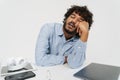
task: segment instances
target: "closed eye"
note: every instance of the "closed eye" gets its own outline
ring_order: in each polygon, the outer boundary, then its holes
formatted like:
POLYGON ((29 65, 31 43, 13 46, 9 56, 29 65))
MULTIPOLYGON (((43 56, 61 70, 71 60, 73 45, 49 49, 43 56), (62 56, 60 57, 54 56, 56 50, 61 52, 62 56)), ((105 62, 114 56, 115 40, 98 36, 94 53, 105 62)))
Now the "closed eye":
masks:
POLYGON ((74 18, 75 18, 75 15, 73 14, 69 17, 74 18))
POLYGON ((80 22, 85 21, 83 18, 81 18, 77 20, 80 22))

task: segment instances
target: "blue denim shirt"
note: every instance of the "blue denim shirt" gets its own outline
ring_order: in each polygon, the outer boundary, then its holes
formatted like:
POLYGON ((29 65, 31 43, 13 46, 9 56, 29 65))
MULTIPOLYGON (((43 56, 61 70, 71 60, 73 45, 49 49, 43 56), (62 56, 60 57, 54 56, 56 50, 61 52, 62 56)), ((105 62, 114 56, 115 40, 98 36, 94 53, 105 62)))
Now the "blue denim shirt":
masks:
POLYGON ((72 68, 76 68, 82 65, 85 59, 86 43, 81 41, 79 37, 75 36, 68 40, 66 40, 64 35, 63 32, 63 24, 57 23, 48 23, 44 25, 43 26, 41 29, 37 40, 35 52, 35 56, 36 64, 41 66, 51 66, 61 64, 63 64, 65 59, 65 56, 68 56, 67 61, 68 61, 68 65, 72 68))

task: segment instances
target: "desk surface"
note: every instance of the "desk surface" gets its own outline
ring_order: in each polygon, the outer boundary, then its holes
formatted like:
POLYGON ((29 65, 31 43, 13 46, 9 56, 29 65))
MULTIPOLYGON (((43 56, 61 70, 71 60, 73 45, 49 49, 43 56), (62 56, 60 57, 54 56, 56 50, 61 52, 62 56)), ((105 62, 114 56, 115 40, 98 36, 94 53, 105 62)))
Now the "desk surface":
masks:
MULTIPOLYGON (((73 76, 73 74, 77 72, 83 68, 91 63, 92 62, 86 61, 80 68, 74 69, 68 68, 70 67, 66 64, 62 65, 58 65, 49 67, 43 67, 37 66, 33 64, 32 63, 33 67, 37 70, 32 71, 37 75, 35 77, 27 79, 25 80, 80 80, 80 79, 73 76)), ((0 76, 0 80, 4 80, 4 76, 2 76, 1 78, 0 76)))
POLYGON ((38 70, 34 71, 36 73, 36 77, 34 78, 28 79, 31 80, 81 80, 77 78, 72 75, 81 69, 85 66, 86 66, 91 63, 85 63, 84 65, 77 69, 73 69, 69 68, 70 67, 66 64, 64 65, 60 65, 49 67, 38 67, 38 70))
MULTIPOLYGON (((81 69, 91 63, 89 62, 85 62, 80 68, 74 69, 69 68, 69 66, 67 64, 63 65, 59 65, 48 67, 40 67, 33 65, 36 69, 37 70, 33 71, 36 75, 35 77, 27 79, 25 80, 66 80, 64 79, 69 80, 81 80, 77 78, 72 75, 81 69)), ((2 77, 0 77, 0 80, 4 80, 4 76, 2 77)))

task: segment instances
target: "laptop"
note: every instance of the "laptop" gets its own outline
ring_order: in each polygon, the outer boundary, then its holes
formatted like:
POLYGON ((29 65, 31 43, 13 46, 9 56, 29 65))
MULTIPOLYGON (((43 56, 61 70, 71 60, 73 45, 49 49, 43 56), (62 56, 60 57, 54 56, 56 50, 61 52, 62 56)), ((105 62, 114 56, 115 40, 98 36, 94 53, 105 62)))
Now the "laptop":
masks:
POLYGON ((118 67, 109 65, 94 63, 92 63, 90 64, 81 70, 75 73, 74 76, 83 80, 120 80, 120 67, 118 67))

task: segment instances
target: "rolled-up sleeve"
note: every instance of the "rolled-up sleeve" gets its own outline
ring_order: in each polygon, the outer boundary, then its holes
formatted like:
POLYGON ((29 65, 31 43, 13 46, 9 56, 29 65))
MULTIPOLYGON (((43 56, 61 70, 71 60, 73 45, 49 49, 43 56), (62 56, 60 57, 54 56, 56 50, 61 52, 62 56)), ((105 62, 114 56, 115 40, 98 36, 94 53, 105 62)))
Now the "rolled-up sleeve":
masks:
POLYGON ((85 59, 86 46, 86 42, 82 42, 81 40, 78 40, 73 47, 72 50, 71 54, 68 55, 68 65, 72 68, 76 68, 80 67, 83 63, 85 59))
POLYGON ((39 66, 50 66, 59 64, 63 64, 64 62, 64 57, 59 55, 54 55, 51 53, 50 52, 50 48, 49 41, 52 29, 51 30, 50 24, 48 27, 48 24, 45 24, 41 29, 37 40, 35 52, 35 56, 36 64, 39 66))

